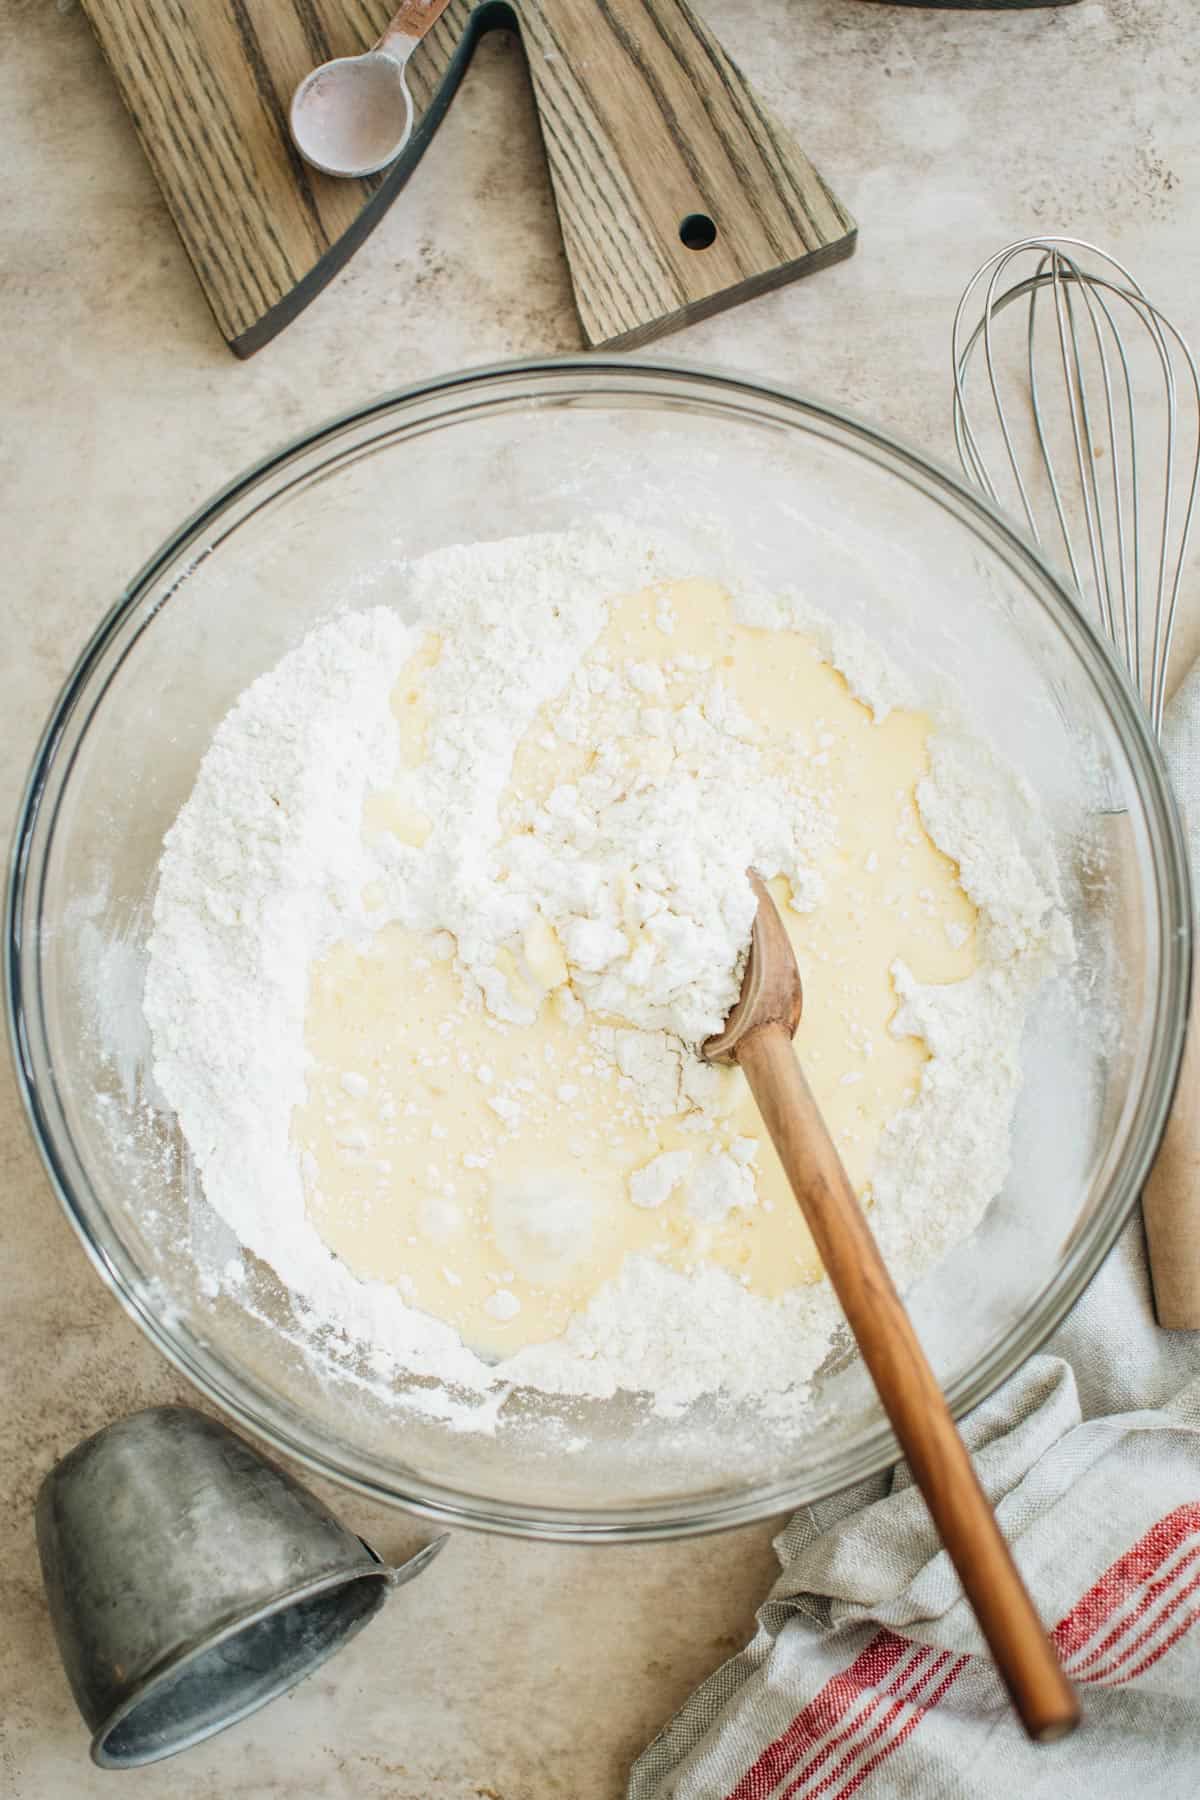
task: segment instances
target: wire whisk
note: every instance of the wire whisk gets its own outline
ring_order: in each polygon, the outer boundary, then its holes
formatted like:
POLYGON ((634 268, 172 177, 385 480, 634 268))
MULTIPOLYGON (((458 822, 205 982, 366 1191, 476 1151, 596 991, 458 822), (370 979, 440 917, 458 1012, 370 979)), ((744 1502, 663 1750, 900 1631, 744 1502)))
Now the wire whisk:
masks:
POLYGON ((970 280, 954 316, 953 347, 955 439, 963 469, 991 500, 1020 517, 1051 560, 1064 559, 1076 591, 1128 669, 1156 733, 1161 730, 1172 636, 1200 474, 1200 377, 1189 345, 1122 264, 1091 245, 1071 238, 1035 237, 1012 244, 986 261, 970 280))

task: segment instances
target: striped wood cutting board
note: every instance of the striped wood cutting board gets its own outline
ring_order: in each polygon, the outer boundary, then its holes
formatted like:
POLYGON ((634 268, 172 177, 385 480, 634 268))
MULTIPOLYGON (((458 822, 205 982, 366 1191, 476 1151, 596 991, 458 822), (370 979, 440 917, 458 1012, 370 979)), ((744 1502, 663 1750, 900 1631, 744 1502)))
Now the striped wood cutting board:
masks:
POLYGON ((347 183, 308 169, 291 146, 285 119, 294 84, 318 62, 369 47, 390 15, 387 0, 83 0, 221 330, 237 356, 250 356, 310 302, 376 224, 428 147, 482 32, 498 27, 517 30, 525 49, 578 311, 588 346, 631 346, 805 274, 852 251, 856 227, 809 161, 768 113, 707 27, 677 0, 453 0, 408 64, 417 122, 406 154, 383 175, 347 183))

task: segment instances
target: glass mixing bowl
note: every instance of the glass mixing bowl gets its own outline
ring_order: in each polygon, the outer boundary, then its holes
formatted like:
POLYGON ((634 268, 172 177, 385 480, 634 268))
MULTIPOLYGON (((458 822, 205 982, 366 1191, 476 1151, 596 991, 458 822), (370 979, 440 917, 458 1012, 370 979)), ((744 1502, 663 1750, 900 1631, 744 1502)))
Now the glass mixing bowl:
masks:
POLYGON ((825 1365, 804 1432, 783 1440, 755 1417, 710 1403, 664 1420, 634 1394, 580 1404, 517 1390, 490 1435, 455 1430, 430 1412, 428 1383, 380 1381, 358 1346, 312 1339, 271 1269, 257 1264, 239 1291, 224 1291, 210 1276, 235 1246, 195 1183, 171 1117, 153 1105, 140 1003, 144 950, 161 838, 189 791, 215 725, 245 686, 336 607, 386 597, 389 565, 443 545, 566 526, 601 511, 677 533, 694 520, 723 532, 749 576, 803 582, 823 610, 858 623, 902 667, 949 694, 1032 786, 1056 851, 1081 951, 1077 976, 1048 990, 1028 1028, 1010 1176, 982 1226, 909 1295, 916 1322, 957 1412, 975 1405, 1039 1345, 1095 1272, 1133 1206, 1165 1122, 1181 1050, 1190 960, 1190 899, 1182 838, 1160 757, 1127 682, 1046 564, 1004 518, 923 457, 831 407, 730 374, 598 356, 504 366, 419 385, 340 418, 259 463, 178 530, 134 581, 81 656, 38 748, 17 831, 6 927, 8 1004, 23 1095, 50 1178, 96 1266, 149 1337, 207 1396, 247 1427, 321 1473, 449 1521, 580 1540, 649 1537, 731 1526, 815 1499, 890 1463, 897 1451, 857 1357, 841 1344, 825 1365))

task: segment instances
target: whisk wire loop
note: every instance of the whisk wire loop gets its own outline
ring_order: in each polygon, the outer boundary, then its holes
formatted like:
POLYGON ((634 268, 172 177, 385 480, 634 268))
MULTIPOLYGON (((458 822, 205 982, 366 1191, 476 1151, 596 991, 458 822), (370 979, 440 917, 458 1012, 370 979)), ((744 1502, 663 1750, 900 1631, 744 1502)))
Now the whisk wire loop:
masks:
POLYGON ((994 503, 1019 510, 1033 539, 1046 550, 1059 546, 1083 607, 1090 605, 1141 696, 1157 732, 1161 727, 1171 643, 1200 475, 1200 375, 1188 344, 1123 265, 1081 239, 1036 237, 1013 243, 980 266, 964 291, 953 322, 954 438, 965 473, 994 503), (1019 450, 1011 405, 1016 360, 1006 346, 1001 316, 1021 301, 1027 302, 1021 370, 1033 440, 1032 456, 1019 450), (968 374, 980 353, 992 406, 986 423, 969 405, 968 374), (1045 329, 1038 303, 1044 294, 1051 310, 1045 329))

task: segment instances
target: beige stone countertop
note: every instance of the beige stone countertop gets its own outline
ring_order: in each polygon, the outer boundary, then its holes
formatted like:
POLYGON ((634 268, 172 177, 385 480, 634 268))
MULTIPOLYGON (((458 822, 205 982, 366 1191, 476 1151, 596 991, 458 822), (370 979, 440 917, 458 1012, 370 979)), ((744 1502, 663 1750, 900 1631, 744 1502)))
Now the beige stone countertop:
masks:
MULTIPOLYGON (((0 816, 7 834, 36 737, 59 686, 100 614, 166 533, 224 480, 273 445, 337 410, 418 376, 497 358, 578 348, 577 330, 518 46, 506 36, 487 39, 430 153, 380 228, 316 303, 251 362, 239 365, 220 340, 81 11, 69 0, 12 0, 0 16, 0 145, 6 184, 0 216, 0 558, 5 588, 0 686, 0 816)), ((164 1800, 617 1800, 631 1759, 694 1684, 743 1641, 772 1574, 771 1526, 686 1544, 602 1550, 532 1545, 458 1533, 430 1572, 393 1601, 380 1620, 292 1696, 173 1762, 118 1777, 93 1770, 53 1644, 36 1562, 30 1509, 41 1476, 78 1439, 127 1411, 191 1392, 135 1329, 86 1262, 41 1173, 7 1067, 0 1074, 0 1587, 0 1797, 33 1800, 124 1793, 164 1800)), ((814 390, 873 417, 950 459, 948 329, 958 291, 978 261, 1015 236, 1059 229, 1099 241, 1121 256, 1193 339, 1200 338, 1200 19, 1191 0, 1090 0, 1048 11, 960 12, 846 0, 704 0, 703 12, 860 221, 860 251, 851 261, 664 341, 671 355, 737 366, 814 390)), ((396 1559, 430 1535, 419 1521, 322 1489, 351 1525, 396 1559)))

